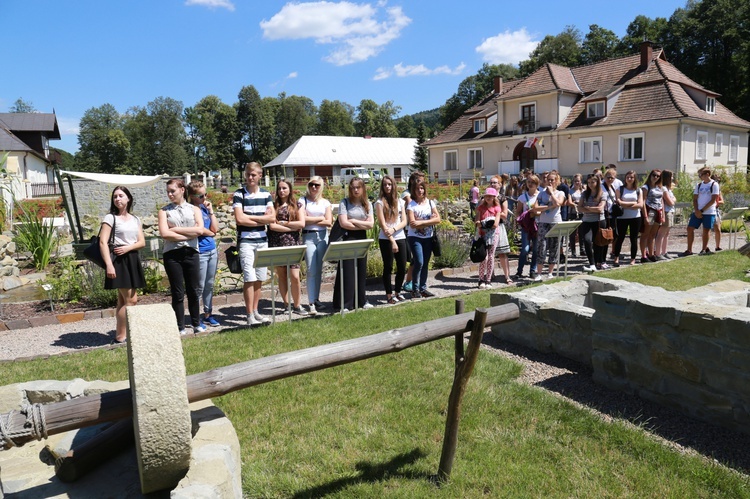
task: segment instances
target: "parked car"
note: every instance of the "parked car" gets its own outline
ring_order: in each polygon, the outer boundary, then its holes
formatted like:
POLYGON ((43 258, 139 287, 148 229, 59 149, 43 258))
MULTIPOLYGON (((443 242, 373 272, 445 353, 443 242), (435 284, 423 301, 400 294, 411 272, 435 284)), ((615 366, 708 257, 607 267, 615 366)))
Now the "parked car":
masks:
POLYGON ((363 179, 365 182, 369 182, 371 178, 370 174, 366 168, 362 167, 357 167, 353 168, 346 168, 342 169, 342 176, 344 184, 348 184, 352 178, 356 178, 355 177, 363 179))

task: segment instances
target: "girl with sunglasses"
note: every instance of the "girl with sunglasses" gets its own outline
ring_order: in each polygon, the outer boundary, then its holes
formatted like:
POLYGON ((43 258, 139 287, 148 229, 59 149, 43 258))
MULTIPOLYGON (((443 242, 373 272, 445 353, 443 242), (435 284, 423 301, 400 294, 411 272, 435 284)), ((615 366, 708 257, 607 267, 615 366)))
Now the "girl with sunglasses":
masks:
POLYGON ((198 236, 199 264, 198 294, 203 302, 203 315, 201 325, 220 326, 219 321, 212 315, 212 304, 214 284, 218 261, 218 251, 214 238, 218 230, 218 222, 212 204, 206 197, 206 189, 202 181, 192 181, 188 186, 189 199, 191 204, 199 208, 201 215, 203 230, 202 234, 198 236))
POLYGON ((312 176, 308 182, 306 195, 301 198, 300 202, 304 211, 305 223, 302 233, 302 240, 306 247, 305 259, 307 270, 307 276, 306 283, 310 315, 315 315, 323 306, 319 299, 322 275, 323 259, 328 243, 328 229, 332 226, 333 222, 331 203, 323 197, 324 181, 320 176, 312 176))

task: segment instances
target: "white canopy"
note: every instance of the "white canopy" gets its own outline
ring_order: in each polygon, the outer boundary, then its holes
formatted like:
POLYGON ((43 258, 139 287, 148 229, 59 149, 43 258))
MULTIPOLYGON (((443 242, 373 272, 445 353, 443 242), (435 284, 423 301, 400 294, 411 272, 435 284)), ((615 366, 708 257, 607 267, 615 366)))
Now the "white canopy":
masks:
POLYGON ((150 176, 142 175, 106 174, 101 173, 81 172, 77 172, 60 170, 61 175, 66 174, 82 178, 112 185, 121 185, 127 187, 146 187, 154 184, 165 178, 163 175, 150 176))

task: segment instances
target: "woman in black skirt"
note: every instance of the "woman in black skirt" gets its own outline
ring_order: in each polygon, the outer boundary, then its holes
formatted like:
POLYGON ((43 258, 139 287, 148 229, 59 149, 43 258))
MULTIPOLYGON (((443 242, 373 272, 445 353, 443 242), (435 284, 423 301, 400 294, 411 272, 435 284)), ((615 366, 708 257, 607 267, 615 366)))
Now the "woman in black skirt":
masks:
POLYGON ((100 248, 103 259, 106 265, 105 289, 118 289, 118 295, 116 313, 116 327, 115 342, 120 343, 125 342, 127 337, 125 307, 137 305, 137 289, 145 286, 144 275, 139 256, 138 250, 145 247, 145 239, 140 219, 132 214, 133 197, 127 187, 118 186, 112 191, 110 211, 103 219, 100 232, 100 248), (112 255, 110 255, 109 242, 113 231, 114 233, 112 255))

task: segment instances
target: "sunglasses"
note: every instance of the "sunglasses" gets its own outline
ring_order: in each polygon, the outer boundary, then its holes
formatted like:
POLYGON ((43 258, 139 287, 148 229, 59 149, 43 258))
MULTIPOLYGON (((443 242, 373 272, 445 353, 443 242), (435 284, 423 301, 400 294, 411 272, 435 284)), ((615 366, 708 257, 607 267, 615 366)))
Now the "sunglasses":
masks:
POLYGON ((650 176, 657 178, 658 178, 662 175, 654 173, 650 176))
POLYGON ((308 183, 308 186, 311 187, 315 188, 320 187, 321 184, 317 183, 308 183))
POLYGON ((606 176, 605 178, 608 180, 612 180, 616 177, 610 176, 606 176))
POLYGON ((191 196, 191 197, 199 199, 203 199, 207 196, 204 194, 195 194, 191 196))

